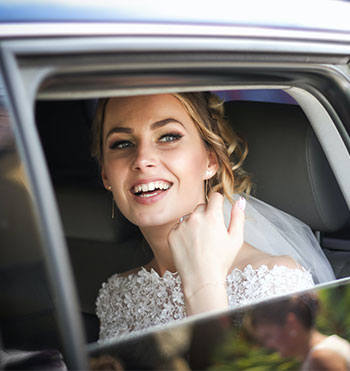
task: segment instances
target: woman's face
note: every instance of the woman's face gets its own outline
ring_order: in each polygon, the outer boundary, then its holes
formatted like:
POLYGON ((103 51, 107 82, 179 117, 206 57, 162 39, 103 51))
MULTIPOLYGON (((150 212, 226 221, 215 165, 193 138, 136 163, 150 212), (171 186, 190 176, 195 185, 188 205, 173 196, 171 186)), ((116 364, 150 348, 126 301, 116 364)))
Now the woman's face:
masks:
POLYGON ((208 178, 207 170, 212 170, 214 175, 217 169, 216 158, 211 152, 207 151, 195 125, 179 100, 171 95, 159 95, 117 98, 110 99, 106 108, 103 132, 103 157, 102 176, 106 189, 111 186, 116 203, 121 212, 133 223, 141 227, 157 226, 177 222, 180 217, 191 212, 197 204, 205 202, 203 181, 208 178))

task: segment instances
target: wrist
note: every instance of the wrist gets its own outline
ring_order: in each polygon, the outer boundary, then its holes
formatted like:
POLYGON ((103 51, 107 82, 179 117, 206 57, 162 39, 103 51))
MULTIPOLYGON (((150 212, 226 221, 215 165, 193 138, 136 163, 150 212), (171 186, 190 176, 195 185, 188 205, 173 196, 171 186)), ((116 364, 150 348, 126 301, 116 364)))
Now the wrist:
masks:
POLYGON ((217 288, 224 288, 226 291, 227 285, 225 281, 215 281, 213 282, 209 282, 203 283, 197 286, 194 290, 186 292, 186 297, 187 301, 189 301, 194 297, 199 294, 203 289, 203 291, 206 290, 206 291, 217 288))
POLYGON ((217 281, 213 282, 206 282, 199 285, 192 291, 185 291, 186 313, 190 315, 206 312, 226 309, 228 307, 227 290, 226 292, 227 286, 225 281, 217 281))
POLYGON ((220 285, 218 284, 226 285, 226 275, 221 272, 215 271, 208 271, 208 269, 203 269, 199 272, 195 273, 194 270, 185 276, 181 276, 184 293, 188 297, 192 296, 195 291, 202 286, 210 285, 214 284, 215 285, 220 285))

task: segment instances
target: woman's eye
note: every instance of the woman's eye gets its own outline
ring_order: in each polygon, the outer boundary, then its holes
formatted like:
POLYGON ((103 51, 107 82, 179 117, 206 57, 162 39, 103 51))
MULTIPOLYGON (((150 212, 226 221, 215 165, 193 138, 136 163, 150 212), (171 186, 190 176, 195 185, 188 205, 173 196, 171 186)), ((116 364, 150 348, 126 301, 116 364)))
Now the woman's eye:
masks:
POLYGON ((124 141, 118 141, 114 142, 110 145, 110 149, 123 149, 133 147, 133 143, 132 142, 123 140, 124 141))
POLYGON ((179 140, 182 136, 183 135, 177 134, 173 134, 169 133, 169 134, 164 135, 158 140, 161 142, 171 142, 179 140))

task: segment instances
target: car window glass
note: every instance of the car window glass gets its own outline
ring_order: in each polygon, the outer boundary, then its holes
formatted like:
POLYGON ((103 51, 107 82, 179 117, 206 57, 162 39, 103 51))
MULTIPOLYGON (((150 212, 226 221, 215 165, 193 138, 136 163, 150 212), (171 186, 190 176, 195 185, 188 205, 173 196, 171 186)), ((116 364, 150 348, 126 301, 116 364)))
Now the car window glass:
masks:
POLYGON ((127 338, 107 344, 91 344, 89 348, 91 365, 95 370, 107 364, 116 369, 128 368, 171 369, 178 367, 182 369, 198 369, 221 370, 242 369, 295 370, 311 361, 313 349, 307 343, 311 335, 318 344, 319 352, 324 353, 323 361, 329 361, 334 367, 335 361, 341 364, 349 364, 350 334, 350 319, 348 315, 350 287, 348 281, 336 286, 331 286, 261 303, 226 313, 170 326, 163 329, 158 329, 139 335, 133 339, 127 338))

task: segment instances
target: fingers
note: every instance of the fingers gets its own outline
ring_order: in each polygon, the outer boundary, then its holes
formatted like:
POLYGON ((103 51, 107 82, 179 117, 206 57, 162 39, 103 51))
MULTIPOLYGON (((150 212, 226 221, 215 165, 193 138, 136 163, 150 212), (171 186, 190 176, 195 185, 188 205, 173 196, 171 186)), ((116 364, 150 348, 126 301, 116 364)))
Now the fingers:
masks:
POLYGON ((190 215, 189 219, 193 220, 200 216, 200 215, 211 218, 212 221, 217 221, 224 224, 223 206, 224 202, 224 198, 219 192, 214 192, 209 195, 208 204, 200 204, 196 206, 196 207, 190 215))
MULTIPOLYGON (((184 222, 191 219, 192 220, 197 216, 203 213, 215 218, 215 220, 224 223, 224 216, 223 212, 224 198, 219 192, 214 192, 209 195, 208 204, 198 204, 192 212, 183 216, 179 218, 179 222, 174 226, 175 230, 177 228, 184 222)), ((232 215, 231 218, 232 220, 232 215)))
POLYGON ((245 216, 244 212, 246 204, 246 200, 242 197, 240 197, 240 198, 231 209, 231 217, 228 232, 231 236, 239 236, 243 241, 243 236, 244 222, 245 216))

